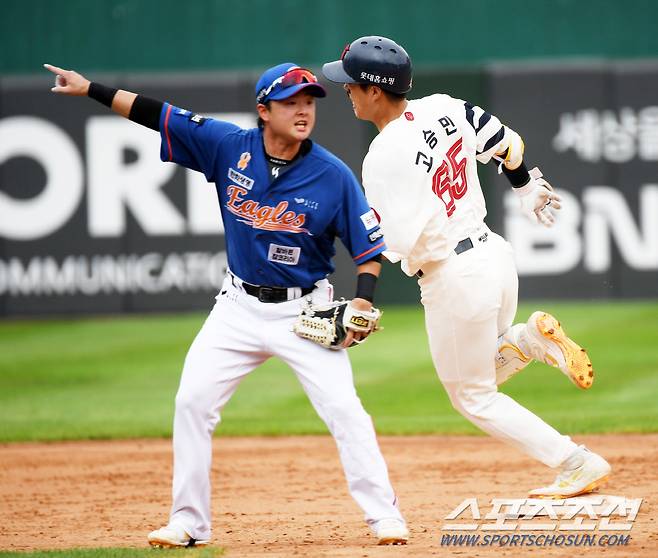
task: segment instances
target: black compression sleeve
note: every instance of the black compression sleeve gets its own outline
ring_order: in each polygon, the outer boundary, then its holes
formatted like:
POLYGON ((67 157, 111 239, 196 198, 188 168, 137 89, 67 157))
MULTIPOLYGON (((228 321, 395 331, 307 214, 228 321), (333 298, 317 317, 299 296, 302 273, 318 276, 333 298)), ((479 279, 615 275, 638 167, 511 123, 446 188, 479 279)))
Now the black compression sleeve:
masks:
POLYGON ((374 295, 377 279, 378 279, 376 275, 369 273, 359 273, 357 280, 357 288, 355 298, 359 298, 364 299, 372 303, 374 300, 374 295))
POLYGON ((502 170, 511 183, 514 188, 521 187, 525 185, 529 182, 530 178, 527 168, 523 161, 516 169, 512 170, 507 169, 503 163, 502 170))
POLYGON ((88 93, 88 97, 93 99, 110 108, 111 108, 114 97, 118 90, 115 88, 111 88, 95 82, 91 82, 89 86, 88 93))
POLYGON ((160 119, 162 108, 164 103, 160 101, 142 95, 138 95, 135 99, 131 108, 129 116, 129 119, 137 123, 152 129, 156 131, 160 131, 160 119))

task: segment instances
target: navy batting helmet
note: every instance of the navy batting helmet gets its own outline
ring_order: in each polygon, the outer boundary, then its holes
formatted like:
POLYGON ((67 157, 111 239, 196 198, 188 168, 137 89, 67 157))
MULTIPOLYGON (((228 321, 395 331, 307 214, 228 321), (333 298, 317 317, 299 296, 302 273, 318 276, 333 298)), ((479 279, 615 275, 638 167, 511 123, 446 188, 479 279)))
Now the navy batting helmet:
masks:
POLYGON ((411 90, 412 82, 412 68, 411 61, 406 51, 399 45, 390 39, 378 36, 366 36, 355 40, 344 49, 340 60, 324 64, 322 71, 325 77, 332 82, 341 83, 357 83, 375 85, 383 89, 394 93, 403 94, 411 90))

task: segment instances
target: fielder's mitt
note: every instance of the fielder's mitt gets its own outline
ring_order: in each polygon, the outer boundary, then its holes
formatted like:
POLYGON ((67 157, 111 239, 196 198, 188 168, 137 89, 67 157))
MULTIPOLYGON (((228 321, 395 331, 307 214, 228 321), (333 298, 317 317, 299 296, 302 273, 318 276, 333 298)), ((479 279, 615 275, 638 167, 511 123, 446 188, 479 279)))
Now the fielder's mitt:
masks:
MULTIPOLYGON (((354 331, 370 333, 376 331, 382 312, 378 309, 373 307, 370 311, 361 311, 354 308, 349 301, 342 300, 323 305, 314 306, 310 304, 303 308, 292 329, 298 336, 310 340, 330 349, 340 349, 342 344, 346 337, 348 328, 354 331)), ((355 341, 352 345, 366 341, 364 339, 360 341, 355 341)))

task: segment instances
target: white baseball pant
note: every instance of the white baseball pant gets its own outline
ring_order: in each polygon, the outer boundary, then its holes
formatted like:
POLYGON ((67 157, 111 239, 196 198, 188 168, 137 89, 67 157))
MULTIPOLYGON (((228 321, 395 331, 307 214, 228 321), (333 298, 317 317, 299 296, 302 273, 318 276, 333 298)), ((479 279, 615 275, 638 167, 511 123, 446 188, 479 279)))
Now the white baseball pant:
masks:
POLYGON ((423 276, 419 281, 431 353, 437 373, 455 409, 483 431, 516 447, 550 467, 558 467, 578 446, 567 436, 563 436, 537 416, 497 389, 495 361, 499 339, 511 325, 517 310, 518 280, 511 244, 485 227, 471 237, 474 247, 460 254, 454 252, 446 259, 423 267, 423 276))
MULTIPOLYGON (((351 367, 346 350, 331 351, 292 333, 292 326, 301 309, 302 299, 279 303, 263 303, 243 290, 240 281, 229 274, 206 321, 193 342, 186 357, 176 401, 173 442, 174 449, 173 500, 170 523, 181 525, 194 539, 207 540, 211 536, 210 475, 213 431, 220 420, 220 413, 244 377, 270 357, 277 356, 292 368, 316 411, 326 424, 335 439, 351 495, 363 510, 368 524, 387 518, 402 519, 388 475, 387 467, 378 446, 371 418, 364 409, 354 387, 351 367)), ((328 281, 322 280, 310 295, 316 304, 331 301, 333 289, 328 281)))

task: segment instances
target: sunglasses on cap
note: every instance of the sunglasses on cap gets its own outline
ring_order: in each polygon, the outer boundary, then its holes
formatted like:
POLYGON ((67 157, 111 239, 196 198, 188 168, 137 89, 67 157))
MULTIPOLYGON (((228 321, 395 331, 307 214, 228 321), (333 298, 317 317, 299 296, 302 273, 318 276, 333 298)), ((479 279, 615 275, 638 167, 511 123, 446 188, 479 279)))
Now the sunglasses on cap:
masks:
POLYGON ((299 85, 305 83, 317 83, 318 81, 316 76, 309 70, 302 68, 294 68, 277 78, 267 87, 262 88, 259 92, 256 98, 257 103, 261 103, 272 93, 295 85, 299 85))

